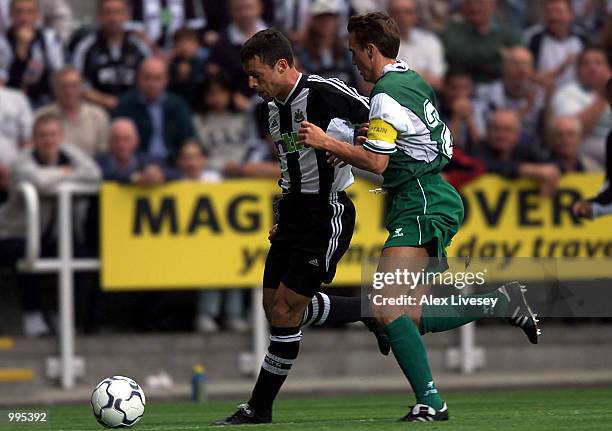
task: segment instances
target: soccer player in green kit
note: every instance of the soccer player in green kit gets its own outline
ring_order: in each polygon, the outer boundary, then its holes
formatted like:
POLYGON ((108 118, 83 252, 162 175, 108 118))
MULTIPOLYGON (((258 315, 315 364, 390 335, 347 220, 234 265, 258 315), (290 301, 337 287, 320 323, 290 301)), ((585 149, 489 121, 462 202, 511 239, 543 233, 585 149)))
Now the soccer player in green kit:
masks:
MULTIPOLYGON (((457 191, 438 174, 452 157, 452 134, 437 114, 434 90, 405 63, 396 59, 399 47, 399 32, 395 23, 383 12, 351 17, 348 25, 350 49, 354 63, 365 80, 375 84, 370 96, 369 130, 361 145, 353 146, 327 136, 320 128, 304 120, 299 132, 302 144, 328 151, 330 163, 342 162, 383 175, 382 189, 389 195, 385 222, 389 235, 382 252, 377 272, 390 273, 406 269, 417 274, 430 268, 430 258, 444 258, 445 250, 462 223, 464 212, 462 201, 457 191)), ((515 281, 487 294, 477 296, 497 299, 495 310, 475 313, 473 307, 452 305, 442 306, 415 305, 403 307, 393 306, 371 307, 371 311, 388 336, 396 359, 414 390, 417 402, 401 420, 406 421, 435 421, 448 419, 448 409, 435 386, 421 334, 446 331, 487 316, 504 317, 509 323, 522 329, 533 344, 537 343, 539 334, 536 317, 529 308, 523 294, 525 288, 515 281)), ((390 284, 377 291, 386 297, 397 297, 406 290, 405 286, 390 284)), ((412 297, 419 297, 427 292, 430 286, 420 286, 411 292, 412 297)))

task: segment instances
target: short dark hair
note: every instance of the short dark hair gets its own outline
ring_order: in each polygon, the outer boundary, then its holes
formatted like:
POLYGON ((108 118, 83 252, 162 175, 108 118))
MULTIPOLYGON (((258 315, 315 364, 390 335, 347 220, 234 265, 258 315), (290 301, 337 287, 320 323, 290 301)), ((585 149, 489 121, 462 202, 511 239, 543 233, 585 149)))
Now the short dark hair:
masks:
POLYGON ((173 41, 175 44, 183 40, 194 40, 199 42, 199 34, 197 30, 190 28, 182 27, 175 32, 173 36, 173 41))
POLYGON ((63 128, 62 119, 58 114, 52 113, 43 113, 35 118, 34 125, 33 123, 32 129, 34 132, 40 127, 45 124, 54 122, 58 124, 62 130, 63 128))
POLYGON ((568 7, 569 9, 573 11, 574 9, 573 5, 571 0, 544 0, 543 5, 546 5, 552 3, 565 3, 568 7))
POLYGON ((383 55, 388 58, 396 58, 399 52, 400 40, 400 33, 396 22, 383 12, 375 12, 362 15, 354 16, 349 19, 348 26, 348 32, 354 34, 357 41, 362 48, 371 43, 376 46, 383 55))
MULTIPOLYGON (((196 112, 203 115, 208 112, 208 108, 204 102, 206 96, 214 86, 218 86, 230 93, 232 92, 232 81, 225 75, 220 73, 207 76, 204 80, 197 85, 195 91, 197 103, 194 108, 196 112)), ((230 100, 229 110, 236 113, 238 110, 234 104, 233 97, 230 100)))
POLYGON ((200 140, 196 137, 191 137, 184 140, 180 145, 178 154, 181 155, 185 150, 185 148, 192 145, 198 148, 202 155, 208 158, 210 155, 209 149, 204 146, 200 140))
POLYGON ((598 53, 602 55, 607 63, 610 64, 610 61, 606 54, 605 50, 602 46, 594 44, 596 45, 589 45, 584 48, 578 55, 576 63, 580 67, 584 61, 586 57, 589 53, 598 53))
POLYGON ((127 0, 99 0, 98 3, 98 7, 97 9, 99 14, 101 12, 105 4, 110 1, 120 1, 127 10, 128 6, 127 0))
POLYGON ((9 11, 12 12, 13 11, 15 6, 19 3, 27 2, 34 3, 37 8, 40 9, 40 6, 38 0, 11 0, 10 3, 9 7, 9 11))
POLYGON ((280 59, 285 59, 290 66, 294 66, 294 56, 291 43, 283 33, 275 29, 266 29, 259 32, 246 41, 241 50, 241 63, 243 64, 256 56, 265 64, 271 67, 275 66, 280 59))
POLYGON ((452 69, 448 69, 444 76, 444 83, 447 84, 453 79, 456 78, 467 78, 471 81, 473 81, 472 76, 466 69, 462 68, 450 68, 452 69))

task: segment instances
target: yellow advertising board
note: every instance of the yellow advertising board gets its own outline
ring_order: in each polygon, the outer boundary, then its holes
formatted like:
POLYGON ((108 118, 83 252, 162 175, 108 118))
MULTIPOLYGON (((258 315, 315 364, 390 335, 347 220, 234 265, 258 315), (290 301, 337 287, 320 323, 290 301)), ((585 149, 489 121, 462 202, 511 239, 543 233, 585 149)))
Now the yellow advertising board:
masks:
MULTIPOLYGON (((178 182, 155 188, 142 188, 108 183, 103 186, 101 197, 102 239, 102 284, 105 289, 161 289, 215 287, 244 287, 260 285, 268 246, 267 235, 273 219, 272 203, 280 190, 274 181, 260 180, 234 180, 216 184, 178 182)), ((612 255, 612 219, 601 219, 593 222, 576 220, 570 213, 571 202, 580 197, 593 195, 601 185, 601 175, 572 175, 562 178, 557 196, 550 198, 540 197, 536 183, 528 181, 508 181, 495 176, 486 176, 464 187, 462 191, 466 206, 465 223, 449 249, 449 256, 495 257, 602 257, 612 255)), ((355 233, 349 250, 339 264, 334 285, 360 285, 363 258, 378 256, 387 234, 383 224, 384 210, 384 196, 371 193, 372 184, 359 180, 348 190, 358 210, 355 233)))

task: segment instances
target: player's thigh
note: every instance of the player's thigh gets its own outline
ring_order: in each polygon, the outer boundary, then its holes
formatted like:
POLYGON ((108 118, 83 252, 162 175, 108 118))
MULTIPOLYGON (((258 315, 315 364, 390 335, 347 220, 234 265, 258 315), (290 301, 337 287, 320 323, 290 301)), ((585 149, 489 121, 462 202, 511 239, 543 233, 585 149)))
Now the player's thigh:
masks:
POLYGON ((322 228, 320 232, 321 240, 321 263, 325 268, 325 272, 323 282, 327 284, 332 282, 335 276, 337 265, 350 246, 354 231, 356 214, 353 202, 344 194, 338 194, 338 196, 329 203, 329 217, 321 223, 322 228))
POLYGON ((301 307, 300 322, 303 315, 303 310, 318 290, 325 275, 322 266, 314 264, 318 255, 309 252, 297 249, 295 241, 274 241, 271 246, 265 264, 263 284, 264 288, 264 308, 269 321, 273 324, 288 318, 293 322, 293 314, 299 314, 301 307))
POLYGON ((411 185, 393 195, 388 202, 385 222, 389 235, 385 243, 385 248, 396 247, 426 247, 431 257, 436 257, 442 259, 446 256, 446 248, 460 227, 464 216, 463 204, 460 196, 452 186, 438 176, 429 176, 421 181, 411 185))
POLYGON ((284 241, 273 241, 269 250, 264 267, 263 284, 263 306, 269 321, 271 317, 271 313, 274 303, 274 299, 281 282, 287 271, 289 266, 291 254, 288 244, 284 241))
POLYGON ((269 249, 264 266, 263 287, 267 289, 277 289, 289 265, 291 254, 291 248, 287 241, 273 241, 269 249))
POLYGON ((387 299, 382 305, 373 306, 372 313, 382 324, 388 324, 402 315, 407 315, 417 323, 421 316, 420 297, 428 292, 429 286, 414 283, 415 278, 424 273, 429 264, 429 252, 427 247, 390 247, 383 249, 377 271, 383 274, 390 274, 390 276, 383 276, 383 279, 394 280, 390 283, 386 283, 376 293, 387 299), (397 304, 398 300, 407 296, 413 298, 414 303, 397 304))

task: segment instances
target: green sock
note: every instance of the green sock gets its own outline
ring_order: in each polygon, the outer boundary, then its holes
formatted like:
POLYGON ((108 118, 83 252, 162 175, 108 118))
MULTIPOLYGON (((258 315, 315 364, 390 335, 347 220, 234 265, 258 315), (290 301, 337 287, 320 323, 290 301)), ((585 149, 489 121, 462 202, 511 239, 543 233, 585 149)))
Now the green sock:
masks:
POLYGON ((508 305, 508 298, 498 289, 490 293, 478 295, 464 295, 463 298, 484 298, 497 299, 495 307, 480 305, 452 305, 449 298, 449 305, 423 305, 421 318, 419 324, 419 330, 420 334, 443 332, 449 330, 454 329, 484 317, 501 317, 505 315, 508 305))
POLYGON ((388 337, 395 357, 403 372, 409 381, 416 396, 417 403, 425 404, 437 410, 443 407, 444 403, 437 390, 434 384, 428 361, 427 353, 421 337, 416 327, 410 318, 406 316, 401 316, 397 319, 385 326, 384 330, 388 337))

